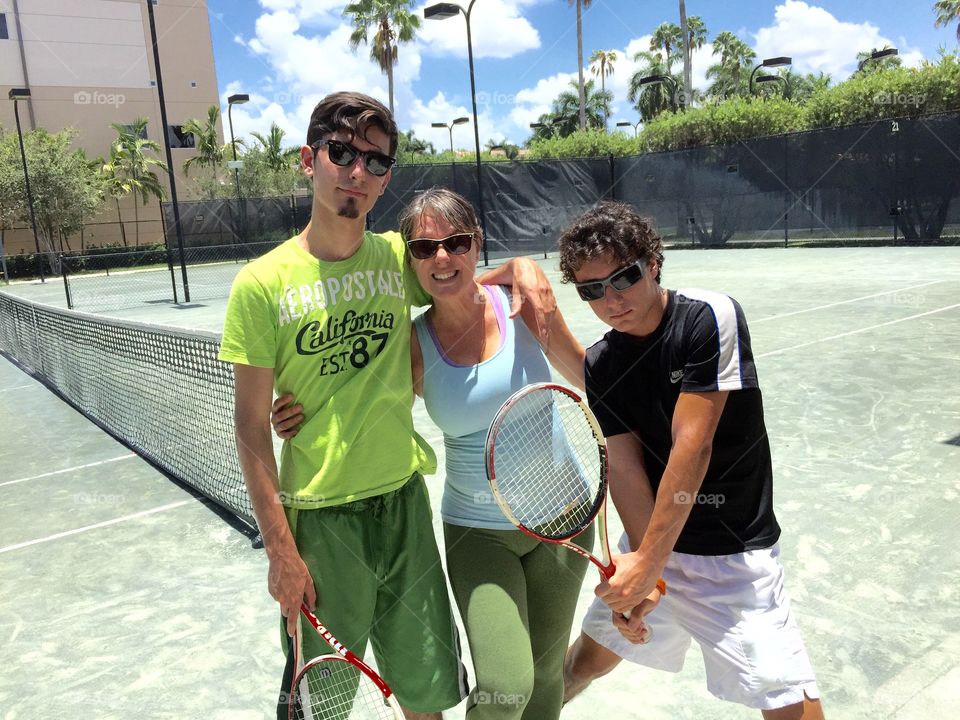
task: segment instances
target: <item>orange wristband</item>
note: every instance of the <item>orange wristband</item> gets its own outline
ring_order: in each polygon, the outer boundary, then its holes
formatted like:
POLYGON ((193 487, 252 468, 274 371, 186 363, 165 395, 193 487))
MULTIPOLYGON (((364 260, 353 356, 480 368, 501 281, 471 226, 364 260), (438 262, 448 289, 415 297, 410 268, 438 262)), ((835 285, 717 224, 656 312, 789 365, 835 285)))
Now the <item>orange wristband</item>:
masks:
POLYGON ((663 578, 659 578, 656 584, 656 588, 660 591, 661 595, 667 595, 667 589, 666 584, 663 578))

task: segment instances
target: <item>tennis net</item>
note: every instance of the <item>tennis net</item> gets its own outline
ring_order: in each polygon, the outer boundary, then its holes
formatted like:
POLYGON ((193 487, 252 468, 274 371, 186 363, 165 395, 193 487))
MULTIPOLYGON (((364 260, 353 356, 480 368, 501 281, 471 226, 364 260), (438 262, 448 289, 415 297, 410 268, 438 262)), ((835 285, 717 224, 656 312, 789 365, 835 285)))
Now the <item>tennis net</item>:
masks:
POLYGON ((251 505, 244 486, 233 436, 233 405, 234 389, 232 367, 217 360, 219 336, 213 332, 192 331, 106 318, 38 304, 0 292, 0 349, 96 423, 160 469, 192 487, 237 516, 243 523, 255 528, 251 505))

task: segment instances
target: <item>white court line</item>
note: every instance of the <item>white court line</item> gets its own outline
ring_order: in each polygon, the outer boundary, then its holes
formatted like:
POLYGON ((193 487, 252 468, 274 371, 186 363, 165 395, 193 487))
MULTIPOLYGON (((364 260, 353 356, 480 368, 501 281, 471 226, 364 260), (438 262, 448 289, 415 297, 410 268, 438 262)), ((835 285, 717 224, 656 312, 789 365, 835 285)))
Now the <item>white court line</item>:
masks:
POLYGON ((33 387, 37 386, 35 385, 24 384, 26 385, 23 385, 0 389, 0 393, 19 390, 33 387))
POLYGON ((93 467, 131 458, 138 457, 134 452, 129 454, 105 460, 46 473, 35 476, 8 481, 0 482, 0 487, 6 486, 43 478, 87 468, 93 467))
POLYGON ((176 502, 137 513, 63 532, 37 539, 5 547, 0 549, 0 554, 39 544, 120 523, 183 506, 196 501, 191 499, 176 502))
POLYGON ((819 343, 837 339, 857 334, 930 315, 958 308, 960 308, 960 303, 895 320, 855 330, 840 334, 814 340, 790 347, 763 353, 756 356, 758 358, 771 356, 791 351, 819 343))
POLYGON ((750 322, 751 325, 767 321, 815 311, 852 303, 883 296, 904 292, 931 285, 946 282, 945 280, 937 280, 907 287, 873 294, 804 309, 786 313, 761 318, 750 322))

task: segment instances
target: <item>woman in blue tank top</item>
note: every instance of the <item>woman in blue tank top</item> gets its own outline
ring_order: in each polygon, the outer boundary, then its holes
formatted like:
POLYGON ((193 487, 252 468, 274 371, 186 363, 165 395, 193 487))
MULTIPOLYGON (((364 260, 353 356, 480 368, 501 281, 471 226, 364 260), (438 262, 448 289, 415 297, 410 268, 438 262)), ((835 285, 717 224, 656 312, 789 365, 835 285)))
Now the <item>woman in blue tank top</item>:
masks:
MULTIPOLYGON (((575 386, 583 388, 583 349, 557 311, 550 327, 549 344, 543 347, 534 334, 535 322, 525 306, 518 317, 509 318, 510 298, 501 286, 481 286, 474 278, 483 238, 473 207, 465 198, 447 189, 433 188, 418 195, 400 214, 400 230, 408 247, 408 258, 423 288, 433 297, 433 305, 415 320, 411 344, 414 389, 423 398, 430 417, 443 432, 446 455, 444 492, 441 505, 448 576, 467 634, 477 682, 468 699, 466 720, 556 720, 563 700, 563 661, 587 560, 559 546, 540 542, 520 532, 504 517, 489 490, 484 461, 485 436, 496 411, 507 398, 526 384, 551 380, 550 364, 575 386)), ((592 529, 575 540, 589 548, 593 541, 592 529)))
POLYGON ((583 387, 583 350, 557 312, 547 347, 542 347, 531 331, 533 320, 524 314, 509 319, 510 298, 501 286, 479 286, 474 277, 483 238, 472 207, 464 198, 446 189, 434 188, 419 195, 400 215, 400 230, 408 245, 408 256, 422 286, 434 299, 433 305, 414 321, 411 350, 415 391, 423 397, 428 413, 444 434, 446 479, 441 507, 448 575, 466 629, 477 682, 468 700, 466 719, 506 718, 548 720, 559 717, 563 694, 562 665, 586 563, 581 557, 558 546, 542 543, 519 532, 503 515, 489 491, 484 459, 484 445, 488 428, 501 403, 526 384, 551 380, 548 361, 571 383, 583 387))

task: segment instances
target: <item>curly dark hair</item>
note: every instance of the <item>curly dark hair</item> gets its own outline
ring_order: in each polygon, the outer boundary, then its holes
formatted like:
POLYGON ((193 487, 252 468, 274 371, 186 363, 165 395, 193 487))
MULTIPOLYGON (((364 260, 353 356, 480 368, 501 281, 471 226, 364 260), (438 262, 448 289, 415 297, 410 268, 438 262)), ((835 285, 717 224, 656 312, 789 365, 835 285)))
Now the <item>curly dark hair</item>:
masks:
POLYGON ((355 92, 337 92, 326 96, 316 105, 311 115, 306 141, 307 145, 312 146, 327 134, 343 130, 349 131, 353 137, 359 134, 366 139, 366 130, 371 126, 380 128, 389 138, 389 155, 395 156, 398 144, 398 128, 389 110, 381 103, 370 96, 355 92))
POLYGON ((656 281, 660 283, 661 271, 664 260, 662 241, 654 226, 651 218, 641 216, 633 206, 621 202, 602 201, 577 218, 561 235, 559 240, 560 264, 563 282, 576 282, 575 271, 591 260, 604 256, 611 256, 618 265, 624 266, 639 260, 646 262, 653 257, 656 265, 656 281))

